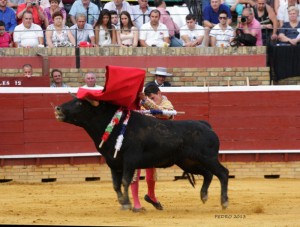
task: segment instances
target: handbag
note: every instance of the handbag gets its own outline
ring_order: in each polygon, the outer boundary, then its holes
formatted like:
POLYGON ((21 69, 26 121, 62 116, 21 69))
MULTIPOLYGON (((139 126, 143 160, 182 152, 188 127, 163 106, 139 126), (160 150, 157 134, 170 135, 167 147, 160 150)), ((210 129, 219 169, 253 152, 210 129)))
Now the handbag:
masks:
POLYGON ((234 47, 235 46, 239 47, 240 46, 256 46, 256 44, 257 38, 250 34, 246 33, 243 32, 243 30, 238 28, 237 30, 236 28, 236 37, 230 42, 230 46, 234 47))

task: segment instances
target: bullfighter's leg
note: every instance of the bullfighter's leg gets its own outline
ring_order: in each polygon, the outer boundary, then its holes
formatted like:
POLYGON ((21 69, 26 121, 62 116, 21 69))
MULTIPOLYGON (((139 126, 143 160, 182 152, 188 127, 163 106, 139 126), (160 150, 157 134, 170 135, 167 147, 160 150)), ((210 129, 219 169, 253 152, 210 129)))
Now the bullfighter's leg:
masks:
POLYGON ((132 195, 133 201, 134 206, 133 207, 132 211, 135 212, 140 212, 145 211, 145 208, 142 207, 140 203, 139 196, 139 181, 141 170, 139 169, 135 171, 131 184, 130 183, 132 195))
POLYGON ((122 172, 117 170, 111 169, 112 176, 113 182, 113 187, 115 191, 117 194, 118 201, 122 206, 123 202, 123 194, 121 190, 122 176, 122 172))
POLYGON ((159 210, 163 210, 163 209, 162 205, 158 201, 155 195, 155 185, 157 177, 156 174, 156 169, 154 168, 150 168, 146 169, 146 180, 148 188, 148 193, 145 195, 144 200, 152 204, 155 208, 159 210))

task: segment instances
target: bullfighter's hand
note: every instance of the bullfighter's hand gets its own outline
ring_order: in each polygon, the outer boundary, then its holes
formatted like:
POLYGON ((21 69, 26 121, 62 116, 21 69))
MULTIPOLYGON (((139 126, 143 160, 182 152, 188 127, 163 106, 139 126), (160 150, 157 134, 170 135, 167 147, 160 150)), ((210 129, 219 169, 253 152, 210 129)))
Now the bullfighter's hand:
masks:
POLYGON ((146 101, 146 96, 144 92, 140 92, 139 94, 139 98, 144 101, 145 99, 146 101))

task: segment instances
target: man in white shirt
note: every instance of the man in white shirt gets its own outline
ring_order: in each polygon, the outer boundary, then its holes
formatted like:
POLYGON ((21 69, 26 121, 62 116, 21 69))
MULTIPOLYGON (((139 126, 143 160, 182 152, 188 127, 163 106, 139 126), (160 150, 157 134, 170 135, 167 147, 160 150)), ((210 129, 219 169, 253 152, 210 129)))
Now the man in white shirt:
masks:
POLYGON ((203 27, 197 24, 196 23, 196 18, 194 15, 190 14, 189 13, 186 17, 186 25, 180 28, 180 38, 183 42, 183 46, 188 47, 198 47, 202 46, 202 43, 204 38, 205 32, 203 27))
POLYGON ((33 16, 31 12, 27 11, 23 14, 23 15, 21 24, 15 27, 14 34, 14 43, 16 47, 38 47, 39 45, 43 45, 44 39, 43 32, 40 26, 36 24, 33 23, 33 16))
POLYGON ((132 9, 130 5, 127 1, 121 0, 111 0, 113 1, 109 2, 104 5, 104 9, 110 10, 108 11, 115 10, 119 16, 122 11, 127 11, 131 16, 132 21, 134 19, 132 13, 132 9))
POLYGON ((70 27, 71 30, 72 28, 71 32, 75 38, 76 41, 78 46, 80 42, 90 42, 92 46, 95 46, 95 36, 92 25, 86 23, 86 15, 80 13, 76 15, 76 24, 70 27), (77 38, 76 36, 77 34, 77 38))
POLYGON ((226 11, 221 11, 218 18, 220 22, 212 28, 209 35, 210 35, 210 43, 212 47, 226 47, 230 46, 230 42, 234 39, 234 31, 231 26, 228 25, 228 15, 226 11))
POLYGON ((146 47, 150 46, 155 47, 165 47, 169 46, 170 41, 167 26, 159 22, 160 18, 160 12, 156 9, 155 9, 150 12, 150 21, 147 23, 142 25, 140 29, 140 35, 139 39, 141 47, 146 47))
POLYGON ((132 6, 132 14, 134 19, 133 21, 137 28, 140 29, 142 25, 149 22, 150 21, 150 17, 149 16, 152 9, 148 6, 148 0, 138 0, 138 5, 136 5, 132 6))
POLYGON ((88 88, 94 87, 99 88, 103 88, 103 87, 96 84, 97 80, 96 79, 96 75, 94 73, 90 72, 88 72, 87 74, 86 72, 84 79, 85 83, 86 84, 81 87, 88 88))

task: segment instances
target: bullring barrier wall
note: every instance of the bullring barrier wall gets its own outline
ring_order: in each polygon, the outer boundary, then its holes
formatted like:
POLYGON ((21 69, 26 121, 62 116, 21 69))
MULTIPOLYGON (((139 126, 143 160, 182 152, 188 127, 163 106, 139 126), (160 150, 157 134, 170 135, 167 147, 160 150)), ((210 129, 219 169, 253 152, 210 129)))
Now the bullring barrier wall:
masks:
MULTIPOLYGON (((231 177, 255 177, 268 175, 295 178, 300 178, 300 129, 300 90, 299 86, 237 86, 235 87, 190 87, 162 88, 163 91, 173 103, 176 110, 186 112, 186 114, 176 116, 176 120, 186 119, 203 120, 208 120, 220 138, 220 160, 229 168, 231 177)), ((0 116, 0 182, 10 181, 31 182, 97 180, 110 180, 110 173, 105 161, 97 152, 93 143, 84 130, 78 127, 55 121, 53 105, 58 105, 71 99, 69 92, 76 93, 77 88, 0 88, 0 103, 1 107, 0 116)), ((176 167, 159 170, 159 179, 172 179, 181 175, 182 171, 176 167)))
MULTIPOLYGON (((83 77, 85 73, 91 71, 97 73, 99 86, 105 83, 104 77, 106 65, 116 65, 142 68, 147 71, 146 82, 153 80, 153 75, 149 73, 154 70, 156 66, 167 67, 169 72, 173 73, 173 77, 169 78, 173 86, 232 86, 255 85, 270 85, 269 69, 266 62, 266 47, 260 47, 220 48, 157 48, 150 47, 146 48, 130 48, 107 47, 103 48, 40 48, 36 49, 16 48, 6 48, 0 49, 0 76, 15 76, 21 74, 21 68, 24 63, 32 63, 35 75, 44 75, 49 77, 49 72, 54 68, 58 68, 62 70, 64 74, 64 82, 73 87, 77 87, 83 85, 83 77)), ((279 84, 300 84, 300 77, 294 77, 279 81, 279 84)))

